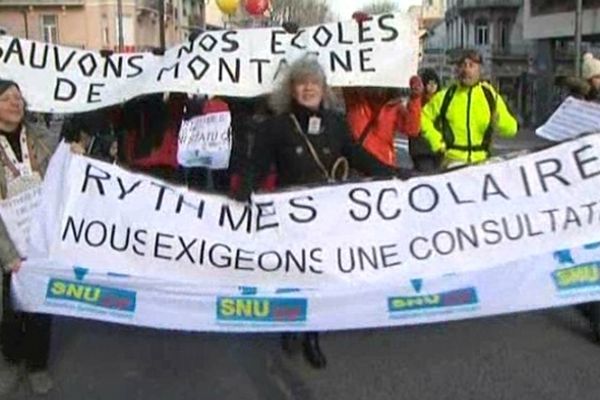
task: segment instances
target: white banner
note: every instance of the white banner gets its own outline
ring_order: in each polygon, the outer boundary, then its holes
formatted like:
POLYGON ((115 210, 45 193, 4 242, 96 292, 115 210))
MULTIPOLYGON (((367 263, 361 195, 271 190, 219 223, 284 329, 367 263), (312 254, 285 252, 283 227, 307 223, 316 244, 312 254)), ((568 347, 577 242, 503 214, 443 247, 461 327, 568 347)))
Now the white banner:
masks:
POLYGON ((21 255, 27 255, 27 243, 29 236, 32 215, 39 206, 41 199, 41 185, 36 185, 38 186, 25 191, 19 195, 5 200, 0 201, 0 215, 8 231, 10 236, 21 255))
POLYGON ((244 332, 249 331, 301 331, 354 329, 408 325, 456 320, 547 308, 600 300, 600 247, 597 242, 574 250, 560 251, 482 270, 427 279, 397 279, 387 284, 365 286, 359 291, 341 291, 284 286, 275 288, 236 286, 234 282, 226 286, 206 286, 207 281, 196 283, 170 280, 167 272, 163 281, 112 273, 99 273, 80 267, 69 268, 40 262, 28 263, 12 280, 19 307, 25 310, 157 328, 202 331, 244 332))
POLYGON ((600 127, 600 105, 594 102, 580 100, 573 97, 568 97, 553 114, 546 123, 536 130, 536 134, 545 139, 557 142, 573 139, 585 133, 597 132, 600 127))
POLYGON ((3 78, 18 81, 31 111, 58 112, 79 112, 121 103, 136 96, 165 91, 245 97, 261 95, 270 91, 289 63, 308 53, 316 55, 327 74, 329 83, 335 86, 364 86, 407 87, 411 75, 416 74, 419 52, 418 29, 416 21, 406 14, 384 14, 360 23, 353 21, 326 24, 303 29, 292 35, 281 28, 208 31, 202 34, 193 42, 183 44, 170 49, 162 56, 149 53, 119 54, 103 57, 99 52, 80 50, 0 35, 0 68, 3 78))
POLYGON ((227 111, 198 116, 182 122, 179 134, 178 156, 178 163, 185 167, 203 167, 217 170, 220 169, 228 169, 232 147, 231 126, 231 113, 227 111))
POLYGON ((62 146, 52 160, 43 188, 43 200, 32 228, 28 260, 16 279, 17 294, 23 309, 158 327, 203 330, 339 329, 427 322, 526 310, 600 299, 599 244, 600 208, 597 191, 600 174, 600 135, 592 135, 522 158, 409 181, 355 183, 255 196, 247 206, 219 196, 191 192, 96 160, 72 155, 62 146))

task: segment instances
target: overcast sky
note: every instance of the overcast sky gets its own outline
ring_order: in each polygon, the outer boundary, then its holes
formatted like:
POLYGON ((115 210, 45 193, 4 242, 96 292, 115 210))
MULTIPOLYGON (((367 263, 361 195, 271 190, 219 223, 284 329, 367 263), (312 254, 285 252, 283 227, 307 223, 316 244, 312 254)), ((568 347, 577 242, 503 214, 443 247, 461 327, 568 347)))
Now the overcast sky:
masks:
MULTIPOLYGON (((332 11, 340 17, 340 19, 345 19, 350 18, 353 12, 362 7, 377 1, 378 0, 327 0, 331 7, 332 11)), ((414 5, 418 5, 422 3, 422 0, 394 0, 399 5, 401 10, 406 10, 409 6, 414 5)))

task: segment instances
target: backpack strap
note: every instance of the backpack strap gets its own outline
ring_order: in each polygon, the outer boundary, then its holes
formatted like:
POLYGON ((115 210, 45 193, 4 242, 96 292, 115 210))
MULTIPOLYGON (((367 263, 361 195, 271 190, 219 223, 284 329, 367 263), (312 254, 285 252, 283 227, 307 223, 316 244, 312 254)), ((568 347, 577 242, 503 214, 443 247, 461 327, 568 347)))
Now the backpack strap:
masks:
POLYGON ((450 145, 454 142, 454 136, 452 131, 448 123, 446 116, 451 102, 457 89, 457 84, 452 84, 454 85, 449 86, 444 95, 440 111, 435 123, 436 127, 442 133, 444 141, 448 147, 450 145))
POLYGON ((494 130, 492 123, 492 118, 496 111, 497 101, 499 94, 495 94, 487 85, 482 84, 481 87, 487 101, 490 113, 490 123, 486 131, 481 145, 481 149, 489 153, 493 136, 494 130))

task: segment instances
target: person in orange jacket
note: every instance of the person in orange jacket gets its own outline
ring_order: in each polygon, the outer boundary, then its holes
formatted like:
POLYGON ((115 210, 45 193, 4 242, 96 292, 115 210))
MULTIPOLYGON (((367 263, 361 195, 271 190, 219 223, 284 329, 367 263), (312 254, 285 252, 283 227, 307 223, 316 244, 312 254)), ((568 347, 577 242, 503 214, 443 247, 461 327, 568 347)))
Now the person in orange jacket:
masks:
POLYGON ((410 98, 406 106, 395 94, 394 89, 380 88, 344 88, 344 95, 348 122, 354 141, 362 144, 365 150, 374 156, 383 164, 394 167, 396 166, 396 154, 394 146, 394 138, 397 132, 410 137, 418 137, 420 130, 420 120, 423 85, 421 80, 417 75, 410 79, 410 98))
MULTIPOLYGON (((420 132, 421 101, 424 89, 421 79, 417 76, 413 76, 410 80, 410 99, 405 106, 397 94, 397 89, 387 88, 344 88, 343 93, 346 106, 347 118, 351 133, 355 142, 361 144, 367 152, 376 157, 378 161, 385 165, 393 167, 397 166, 394 138, 397 132, 404 134, 409 137, 417 137, 420 132)), ((360 24, 371 17, 363 12, 355 12, 352 17, 360 24)))

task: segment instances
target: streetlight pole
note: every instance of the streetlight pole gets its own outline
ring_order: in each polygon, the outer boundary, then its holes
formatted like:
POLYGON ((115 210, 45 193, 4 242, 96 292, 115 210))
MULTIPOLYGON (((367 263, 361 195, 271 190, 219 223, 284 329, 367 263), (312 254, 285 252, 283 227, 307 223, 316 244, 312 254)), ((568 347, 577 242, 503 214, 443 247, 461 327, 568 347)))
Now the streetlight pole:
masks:
POLYGON ((576 6, 575 29, 575 45, 576 49, 575 70, 576 76, 580 77, 582 72, 581 70, 582 60, 582 12, 583 0, 576 0, 576 6))
POLYGON ((123 52, 124 48, 123 24, 123 7, 122 0, 117 0, 117 8, 118 30, 118 49, 119 53, 123 52))
POLYGON ((160 49, 164 51, 166 47, 165 30, 165 1, 163 0, 158 0, 158 6, 159 28, 159 37, 160 49))
POLYGON ((205 0, 201 0, 199 1, 200 13, 200 19, 201 17, 200 24, 200 29, 203 31, 207 30, 206 29, 206 2, 205 0))
POLYGON ((23 18, 24 22, 25 35, 25 39, 29 39, 29 32, 28 13, 28 9, 26 8, 25 7, 22 11, 23 18))

